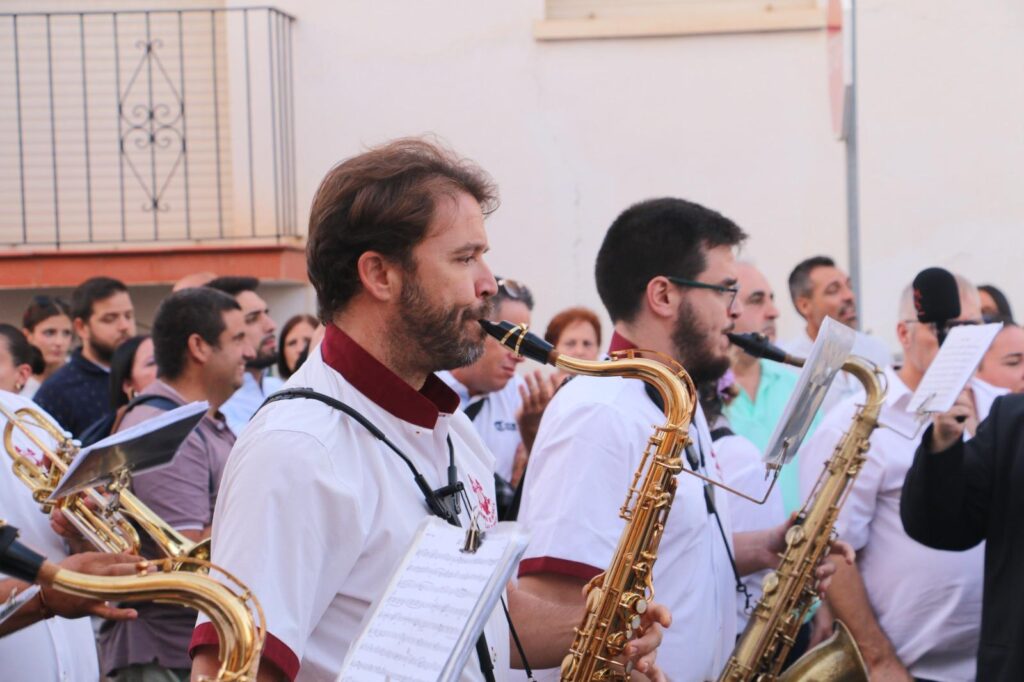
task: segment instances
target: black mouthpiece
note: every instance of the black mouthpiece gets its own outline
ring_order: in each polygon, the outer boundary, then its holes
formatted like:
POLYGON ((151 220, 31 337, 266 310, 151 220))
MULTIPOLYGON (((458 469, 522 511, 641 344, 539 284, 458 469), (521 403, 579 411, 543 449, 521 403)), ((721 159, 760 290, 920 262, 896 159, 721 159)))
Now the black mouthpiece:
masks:
POLYGON ((507 321, 496 323, 485 320, 478 320, 485 331, 518 354, 544 364, 551 364, 551 354, 554 348, 551 344, 534 334, 527 331, 519 326, 507 321))
POLYGON ((45 560, 43 556, 28 548, 17 540, 18 534, 17 528, 5 524, 0 529, 0 572, 27 582, 34 582, 45 560))
POLYGON ((770 343, 764 335, 755 333, 737 334, 727 332, 727 336, 733 344, 752 356, 786 364, 788 356, 785 351, 770 343))

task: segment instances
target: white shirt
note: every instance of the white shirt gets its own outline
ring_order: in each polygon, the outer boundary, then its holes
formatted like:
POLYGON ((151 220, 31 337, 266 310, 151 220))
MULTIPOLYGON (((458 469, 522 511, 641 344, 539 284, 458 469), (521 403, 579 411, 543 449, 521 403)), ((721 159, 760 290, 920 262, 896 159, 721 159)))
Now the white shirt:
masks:
POLYGON ((472 422, 482 441, 494 456, 496 464, 496 473, 506 481, 511 480, 516 450, 522 441, 515 416, 523 403, 518 388, 524 383, 520 376, 515 376, 507 382, 503 389, 487 394, 471 396, 468 388, 447 371, 438 372, 438 377, 454 390, 460 399, 460 409, 465 411, 467 407, 480 401, 484 401, 472 422))
MULTIPOLYGON (((754 443, 741 435, 729 435, 716 440, 713 446, 726 484, 753 497, 761 497, 769 484, 765 477, 765 467, 760 451, 754 443)), ((761 530, 778 526, 786 519, 781 490, 776 482, 764 504, 760 505, 732 494, 723 495, 728 500, 733 533, 761 530)), ((743 577, 742 580, 750 595, 750 608, 754 607, 762 595, 761 582, 770 569, 766 569, 743 577)), ((749 618, 746 608, 746 598, 741 593, 737 597, 737 632, 742 633, 749 618)))
MULTIPOLYGON (((88 618, 70 620, 54 616, 0 638, 0 659, 3 663, 3 679, 8 682, 99 681, 99 667, 93 631, 88 618)), ((21 542, 55 562, 61 561, 67 557, 62 540, 50 529, 48 517, 34 501, 28 488, 14 475, 8 458, 4 455, 5 462, 0 465, 0 517, 19 529, 21 542)), ((53 421, 43 410, 24 397, 0 391, 0 400, 11 412, 27 406, 37 410, 53 421)), ((15 428, 14 438, 17 448, 37 461, 41 459, 36 447, 15 428)), ((52 443, 52 439, 42 435, 43 442, 52 443)), ((7 421, 0 416, 0 429, 7 421)), ((0 601, 6 600, 7 595, 1 595, 0 601)))
POLYGON ((219 408, 229 426, 236 436, 240 436, 246 425, 268 396, 283 387, 284 383, 281 379, 271 376, 265 372, 262 374, 261 381, 257 382, 249 371, 245 371, 243 377, 243 385, 219 408))
MULTIPOLYGON (((851 354, 867 359, 880 368, 888 367, 893 362, 893 354, 881 340, 862 332, 857 332, 851 354)), ((861 392, 862 387, 853 375, 843 371, 838 371, 818 413, 822 416, 826 415, 837 405, 846 399, 861 392)), ((798 336, 778 345, 791 355, 801 358, 808 358, 814 343, 804 328, 798 336)))
MULTIPOLYGON (((268 638, 263 655, 293 679, 306 682, 334 680, 370 606, 382 593, 428 510, 410 471, 401 459, 352 418, 316 400, 295 399, 276 402, 259 411, 232 451, 224 473, 214 517, 212 561, 236 575, 260 599, 267 621, 268 638)), ((447 439, 450 435, 458 473, 485 529, 497 522, 493 486, 493 461, 466 417, 457 412, 457 397, 437 377, 430 377, 422 392, 415 392, 332 324, 322 343, 287 383, 292 387, 309 387, 340 400, 362 413, 408 456, 434 489, 446 485, 449 454, 447 439), (451 409, 439 412, 438 404, 451 409)), ((484 628, 499 682, 506 679, 509 662, 507 623, 499 606, 484 628)), ((483 680, 474 650, 460 679, 466 681, 483 680)), ((212 628, 201 616, 192 645, 211 642, 212 628)), ((462 523, 468 527, 469 515, 462 504, 462 523)))
MULTIPOLYGON (((852 486, 837 522, 838 534, 858 551, 857 563, 872 607, 881 627, 895 647, 897 656, 915 677, 948 682, 974 679, 980 632, 984 557, 984 543, 962 553, 936 550, 917 543, 905 534, 900 517, 900 501, 904 479, 920 442, 921 432, 911 440, 899 434, 913 434, 919 429, 916 414, 905 410, 913 394, 892 368, 885 369, 889 389, 880 416, 880 427, 873 432, 865 464, 852 486)), ((857 406, 863 401, 863 393, 839 404, 802 448, 799 460, 802 495, 808 495, 842 434, 849 429, 857 406)), ((979 418, 985 419, 997 389, 972 381, 979 418)))
MULTIPOLYGON (((640 379, 577 376, 562 386, 546 409, 527 469, 519 520, 533 534, 518 575, 555 573, 587 580, 608 567, 625 525, 618 513, 655 425, 665 424, 664 414, 649 398, 640 379)), ((736 631, 735 580, 718 524, 708 512, 703 495, 704 482, 682 472, 654 567, 655 600, 670 609, 674 624, 665 631, 657 663, 674 682, 717 679, 734 646, 736 631)), ((703 471, 720 479, 703 413, 699 410, 689 433, 705 459, 703 471)), ((733 538, 725 492, 716 489, 715 496, 727 539, 733 538)), ((537 680, 558 680, 557 669, 539 672, 537 680)))

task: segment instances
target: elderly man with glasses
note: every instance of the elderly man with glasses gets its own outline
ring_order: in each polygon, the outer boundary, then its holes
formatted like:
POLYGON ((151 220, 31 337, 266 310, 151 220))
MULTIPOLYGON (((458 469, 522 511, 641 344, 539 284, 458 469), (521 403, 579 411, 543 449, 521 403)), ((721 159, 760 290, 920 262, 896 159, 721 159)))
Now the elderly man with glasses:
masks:
MULTIPOLYGON (((905 356, 902 367, 885 367, 888 392, 878 420, 883 427, 873 432, 867 458, 838 519, 837 530, 858 551, 856 565, 839 567, 826 600, 834 616, 847 624, 861 650, 873 680, 930 680, 938 682, 973 679, 980 634, 984 549, 981 545, 959 554, 926 548, 905 534, 900 517, 901 489, 921 439, 919 417, 906 407, 940 348, 935 324, 916 321, 912 289, 909 285, 902 295, 897 333, 905 356)), ((808 495, 840 437, 849 427, 863 397, 855 394, 835 407, 801 449, 799 462, 802 493, 808 495)), ((987 415, 1000 390, 973 379, 961 399, 969 408, 967 431, 972 435, 979 420, 987 415)), ((962 277, 957 277, 961 314, 951 325, 980 323, 982 317, 977 289, 962 277)))
MULTIPOLYGON (((520 377, 516 377, 516 368, 524 359, 492 338, 487 338, 482 356, 470 365, 437 374, 459 395, 461 409, 471 420, 482 440, 497 460, 495 481, 499 519, 514 519, 515 489, 519 481, 542 414, 556 387, 554 378, 545 378, 539 371, 520 377)), ((526 286, 514 280, 498 277, 496 293, 492 297, 492 321, 508 320, 516 324, 529 325, 534 302, 532 294, 526 286)))

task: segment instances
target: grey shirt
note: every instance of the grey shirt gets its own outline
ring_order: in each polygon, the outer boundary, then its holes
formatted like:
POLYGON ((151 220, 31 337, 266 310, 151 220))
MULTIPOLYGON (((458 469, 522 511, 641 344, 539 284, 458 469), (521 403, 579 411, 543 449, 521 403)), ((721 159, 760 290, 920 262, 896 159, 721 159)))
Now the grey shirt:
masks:
MULTIPOLYGON (((236 438, 219 412, 216 417, 205 416, 182 444, 171 464, 133 477, 133 490, 137 497, 176 530, 200 530, 211 525, 220 481, 228 455, 236 438)), ((187 669, 191 667, 188 648, 196 618, 195 611, 182 607, 151 603, 131 604, 139 613, 137 621, 104 622, 100 636, 100 653, 104 673, 109 674, 131 664, 156 663, 164 667, 187 669)), ((122 430, 162 414, 161 410, 149 404, 142 404, 126 414, 120 426, 122 430)), ((187 402, 173 388, 158 379, 142 393, 164 396, 179 405, 187 402)), ((148 557, 162 556, 155 544, 143 535, 142 554, 148 557)))

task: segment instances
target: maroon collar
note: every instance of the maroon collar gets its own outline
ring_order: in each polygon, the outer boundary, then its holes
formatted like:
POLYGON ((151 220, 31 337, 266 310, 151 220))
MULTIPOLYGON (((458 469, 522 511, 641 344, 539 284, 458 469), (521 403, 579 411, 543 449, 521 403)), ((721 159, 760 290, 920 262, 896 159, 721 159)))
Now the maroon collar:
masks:
POLYGON ((339 373, 356 389, 380 407, 401 420, 429 429, 434 429, 440 413, 452 414, 457 410, 460 402, 459 396, 434 374, 429 375, 422 389, 416 391, 370 354, 343 331, 333 324, 328 324, 321 348, 321 354, 326 364, 339 373))
POLYGON ((610 341, 610 344, 608 350, 609 354, 619 351, 631 350, 637 348, 636 344, 627 339, 616 331, 614 331, 610 341))

